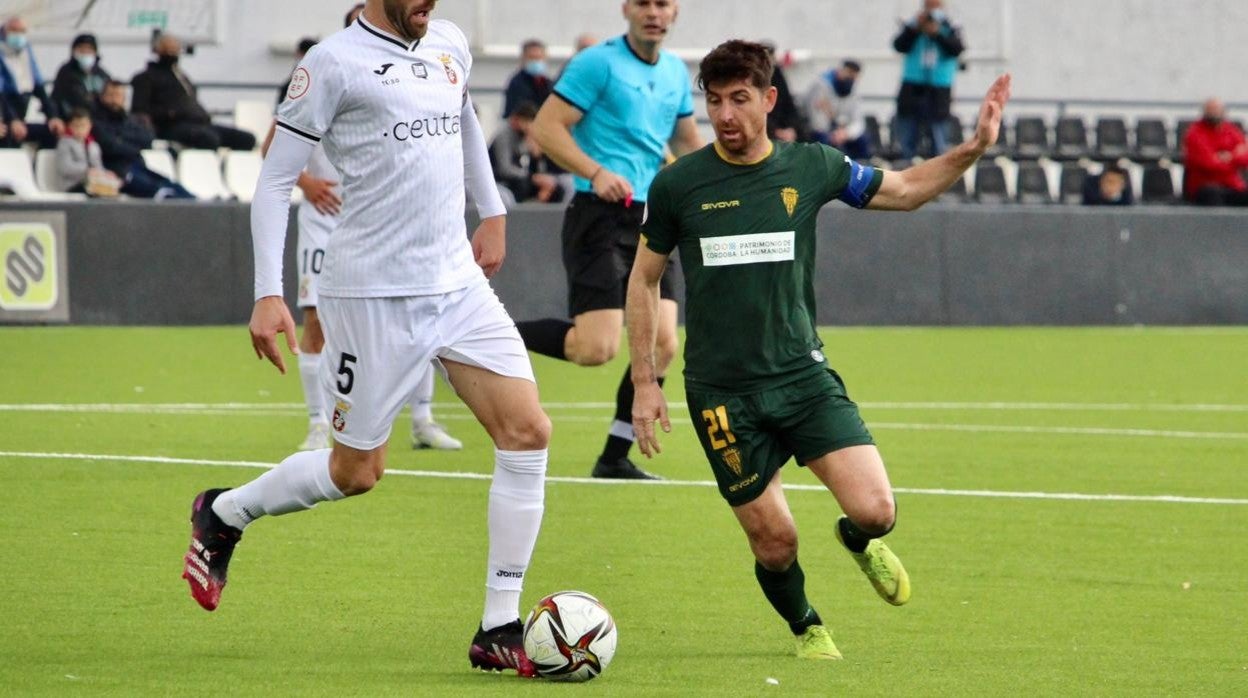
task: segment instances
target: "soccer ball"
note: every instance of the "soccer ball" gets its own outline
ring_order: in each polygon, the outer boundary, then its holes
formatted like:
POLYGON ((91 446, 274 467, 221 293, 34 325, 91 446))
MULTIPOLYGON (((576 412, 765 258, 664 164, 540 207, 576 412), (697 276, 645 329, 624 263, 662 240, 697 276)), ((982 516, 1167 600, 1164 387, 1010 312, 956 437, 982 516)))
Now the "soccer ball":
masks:
POLYGON ((551 679, 575 682, 587 681, 604 672, 616 651, 618 632, 612 616, 596 598, 586 593, 577 591, 563 591, 544 597, 531 611, 525 622, 523 641, 525 651, 540 676, 551 679))

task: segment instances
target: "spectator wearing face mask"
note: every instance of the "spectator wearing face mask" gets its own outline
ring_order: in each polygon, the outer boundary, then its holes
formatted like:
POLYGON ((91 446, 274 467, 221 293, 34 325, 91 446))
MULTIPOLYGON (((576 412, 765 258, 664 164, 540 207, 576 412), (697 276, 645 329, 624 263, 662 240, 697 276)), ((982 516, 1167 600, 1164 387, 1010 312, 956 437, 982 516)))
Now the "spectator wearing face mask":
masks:
POLYGON ((854 87, 862 66, 855 60, 845 60, 836 68, 827 72, 814 82, 806 95, 805 108, 810 117, 813 134, 817 140, 837 148, 854 160, 867 160, 873 155, 860 96, 854 93, 854 87))
POLYGON ((180 142, 188 148, 213 149, 224 147, 236 150, 253 150, 256 144, 255 136, 245 131, 212 123, 211 116, 197 98, 197 88, 179 66, 182 44, 175 36, 165 34, 160 36, 155 45, 157 60, 149 63, 146 69, 132 78, 132 112, 148 120, 159 138, 180 142))
POLYGON ((80 34, 71 42, 71 58, 60 67, 54 82, 52 98, 61 112, 67 114, 79 109, 90 109, 95 103, 111 78, 110 74, 101 67, 96 37, 91 34, 80 34))
POLYGON ((506 90, 502 118, 508 118, 520 104, 527 102, 540 107, 551 93, 553 84, 549 77, 547 61, 547 48, 541 40, 529 39, 522 44, 520 68, 509 80, 506 90))
POLYGON ((1248 186, 1241 171, 1248 166, 1248 143, 1239 127, 1226 121, 1226 107, 1220 99, 1210 99, 1205 102, 1201 119, 1189 128, 1182 143, 1184 156, 1185 176, 1184 198, 1193 204, 1217 206, 1226 205, 1248 206, 1248 186))
POLYGON ((28 26, 20 16, 8 18, 0 29, 0 117, 4 121, 0 131, 0 140, 12 147, 28 142, 37 144, 41 147, 56 148, 58 137, 66 131, 60 111, 47 92, 44 80, 28 40, 28 26), (46 119, 45 123, 27 123, 25 119, 31 98, 39 101, 46 119))

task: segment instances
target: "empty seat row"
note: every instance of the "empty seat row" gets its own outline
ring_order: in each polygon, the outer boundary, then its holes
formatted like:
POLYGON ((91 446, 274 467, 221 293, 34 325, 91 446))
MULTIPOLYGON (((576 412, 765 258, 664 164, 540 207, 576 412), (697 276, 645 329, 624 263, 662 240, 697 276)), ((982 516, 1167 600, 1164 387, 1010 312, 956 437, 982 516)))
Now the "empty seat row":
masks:
MULTIPOLYGON (((960 181, 954 191, 954 197, 981 203, 1022 203, 1027 204, 1080 203, 1088 177, 1100 173, 1100 164, 1081 162, 1058 162, 1050 160, 1029 160, 1015 161, 1002 157, 989 160, 983 160, 960 181)), ((1118 161, 1127 171, 1129 188, 1136 202, 1146 204, 1174 204, 1182 197, 1183 166, 1164 162, 1141 164, 1125 161, 1118 161)))
MULTIPOLYGON (((1037 159, 1043 157, 1065 160, 1092 158, 1106 161, 1126 157, 1141 161, 1155 161, 1165 158, 1180 159, 1183 140, 1194 119, 1179 119, 1172 131, 1162 118, 1139 118, 1132 129, 1123 117, 1098 117, 1090 130, 1083 117, 1060 117, 1050 126, 1043 117, 1023 115, 1017 118, 1012 125, 1003 125, 997 144, 989 152, 990 156, 1007 156, 1019 159, 1037 159)), ((866 119, 868 133, 877 154, 889 160, 897 158, 895 118, 888 125, 889 140, 885 143, 883 126, 876 117, 868 115, 866 119)), ((949 120, 949 133, 951 144, 961 143, 965 136, 963 124, 956 117, 949 120)), ((919 152, 930 151, 930 139, 926 136, 919 152)), ((1234 122, 1242 129, 1243 123, 1234 122)))

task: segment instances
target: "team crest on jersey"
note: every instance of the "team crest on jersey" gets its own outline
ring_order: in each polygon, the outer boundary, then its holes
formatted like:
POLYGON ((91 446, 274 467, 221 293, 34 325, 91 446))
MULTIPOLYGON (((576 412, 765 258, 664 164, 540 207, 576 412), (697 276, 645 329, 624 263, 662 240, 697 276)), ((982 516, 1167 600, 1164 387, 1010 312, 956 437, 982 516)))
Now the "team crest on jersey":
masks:
POLYGON ((787 187, 781 191, 781 196, 787 212, 790 217, 794 215, 799 199, 799 193, 795 188, 787 187))
POLYGON ((341 432, 345 429, 346 423, 346 418, 351 406, 342 401, 337 401, 332 419, 332 425, 335 431, 341 432))
POLYGON ((426 66, 422 63, 412 63, 411 67, 414 77, 421 79, 428 79, 428 72, 426 66))
POLYGON ((439 60, 443 65, 448 78, 451 84, 458 84, 459 80, 458 75, 453 66, 452 59, 449 54, 443 54, 439 56, 439 60))
POLYGON ((735 476, 739 477, 743 474, 743 469, 740 451, 736 448, 727 448, 721 453, 725 463, 735 476))
POLYGON ((310 74, 305 67, 299 66, 291 76, 290 84, 287 93, 288 99, 295 100, 300 98, 305 95, 310 87, 311 79, 310 74))

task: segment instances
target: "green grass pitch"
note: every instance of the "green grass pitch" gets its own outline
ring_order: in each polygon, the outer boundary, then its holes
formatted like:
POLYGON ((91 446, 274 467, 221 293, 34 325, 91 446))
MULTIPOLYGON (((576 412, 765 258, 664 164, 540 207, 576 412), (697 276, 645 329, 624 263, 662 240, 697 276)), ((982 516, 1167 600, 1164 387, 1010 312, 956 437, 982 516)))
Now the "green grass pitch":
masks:
MULTIPOLYGON (((490 473, 492 454, 484 433, 441 385, 435 415, 467 443, 463 453, 412 452, 401 422, 390 445, 389 474, 369 496, 255 524, 237 551, 221 609, 209 615, 193 604, 179 575, 191 498, 200 488, 241 484, 259 472, 244 463, 275 463, 304 436, 299 381, 255 360, 244 329, 0 328, 4 378, 0 404, 0 694, 9 695, 567 695, 1244 695, 1248 690, 1248 331, 1236 329, 826 329, 827 350, 877 438, 898 491, 899 523, 889 540, 911 572, 915 596, 907 607, 886 606, 837 544, 830 525, 839 513, 831 495, 803 486, 790 491, 810 593, 846 658, 841 662, 802 662, 792 657, 792 640, 757 590, 746 541, 715 490, 686 414, 679 377, 667 384, 676 424, 651 468, 676 483, 610 485, 562 480, 586 475, 603 439, 623 361, 587 370, 535 358, 542 396, 555 423, 545 521, 524 596, 524 605, 567 587, 594 593, 614 612, 620 629, 619 652, 603 677, 579 688, 473 672, 465 657, 482 599, 487 480, 445 475, 490 473), (221 463, 156 462, 155 457, 221 463)), ((814 478, 790 464, 785 482, 810 487, 814 478)))

